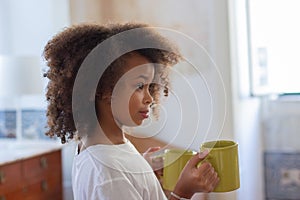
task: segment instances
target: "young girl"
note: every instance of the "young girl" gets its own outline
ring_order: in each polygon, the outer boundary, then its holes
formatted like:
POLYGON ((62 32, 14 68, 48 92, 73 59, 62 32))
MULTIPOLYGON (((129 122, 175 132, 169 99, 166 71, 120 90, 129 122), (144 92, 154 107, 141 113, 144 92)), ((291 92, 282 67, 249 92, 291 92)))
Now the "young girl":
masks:
MULTIPOLYGON (((143 120, 149 117, 150 110, 157 116, 158 112, 153 105, 159 103, 160 94, 168 95, 168 84, 167 69, 178 62, 181 58, 176 48, 164 38, 144 24, 126 23, 128 24, 112 24, 104 26, 88 24, 73 26, 64 30, 49 41, 44 50, 44 56, 49 67, 45 75, 49 80, 46 97, 48 102, 48 109, 47 113, 49 130, 46 135, 59 137, 62 143, 77 137, 80 141, 78 151, 73 163, 72 177, 73 191, 75 200, 117 199, 140 200, 159 200, 167 198, 149 163, 138 152, 125 135, 122 126, 137 126, 142 124, 143 120), (122 41, 111 44, 106 51, 108 57, 118 57, 105 70, 100 79, 95 90, 91 90, 91 98, 87 101, 83 100, 82 105, 75 105, 72 97, 74 90, 74 85, 78 72, 86 57, 100 44, 111 37, 129 30, 142 29, 142 34, 132 35, 133 41, 145 41, 162 46, 170 51, 152 48, 137 49, 118 56, 119 49, 132 45, 130 42, 122 41), (76 122, 74 115, 79 108, 85 111, 86 105, 93 105, 96 113, 97 124, 90 123, 86 116, 80 116, 76 122)), ((212 192, 219 180, 216 173, 211 165, 205 161, 199 168, 197 164, 206 157, 207 153, 201 153, 194 156, 187 164, 182 172, 174 190, 168 199, 178 199, 191 198, 195 192, 212 192)), ((82 91, 88 90, 86 85, 82 83, 82 87, 76 89, 79 97, 82 91)), ((89 82, 89 77, 84 81, 89 82)))

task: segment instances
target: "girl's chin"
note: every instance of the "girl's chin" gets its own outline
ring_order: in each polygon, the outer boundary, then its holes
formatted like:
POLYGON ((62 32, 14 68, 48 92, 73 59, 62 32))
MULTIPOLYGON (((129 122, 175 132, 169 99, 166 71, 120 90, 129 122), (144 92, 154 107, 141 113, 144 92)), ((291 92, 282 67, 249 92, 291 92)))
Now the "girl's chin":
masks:
POLYGON ((135 128, 133 127, 137 127, 141 125, 142 124, 142 120, 141 122, 136 122, 129 124, 128 124, 124 126, 135 128))
POLYGON ((123 123, 123 125, 121 126, 130 127, 132 128, 140 126, 143 122, 142 120, 138 121, 132 121, 129 123, 123 123))
POLYGON ((148 121, 144 118, 140 118, 136 117, 137 118, 132 119, 134 118, 128 119, 128 118, 125 120, 115 119, 115 121, 116 121, 118 125, 129 127, 133 127, 132 128, 140 126, 145 122, 143 121, 148 121))

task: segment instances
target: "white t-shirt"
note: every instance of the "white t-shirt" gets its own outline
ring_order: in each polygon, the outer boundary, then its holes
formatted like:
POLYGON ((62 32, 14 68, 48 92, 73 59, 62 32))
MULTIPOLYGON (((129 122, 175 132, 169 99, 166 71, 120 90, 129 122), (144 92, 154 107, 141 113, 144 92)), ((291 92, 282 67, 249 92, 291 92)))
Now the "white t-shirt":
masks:
POLYGON ((73 162, 72 177, 72 182, 74 198, 76 200, 117 200, 121 199, 126 200, 165 200, 167 199, 151 167, 148 163, 129 141, 124 144, 116 145, 94 145, 87 148, 78 155, 76 155, 73 162))

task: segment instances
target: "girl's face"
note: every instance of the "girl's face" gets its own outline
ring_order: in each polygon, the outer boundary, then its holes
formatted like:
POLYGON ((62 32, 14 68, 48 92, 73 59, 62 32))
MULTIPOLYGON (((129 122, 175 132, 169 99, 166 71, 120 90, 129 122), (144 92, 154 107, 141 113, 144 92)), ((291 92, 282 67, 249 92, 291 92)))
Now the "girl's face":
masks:
POLYGON ((153 100, 153 99, 149 92, 149 87, 154 77, 154 65, 148 60, 144 57, 138 54, 134 54, 126 59, 125 72, 119 80, 116 85, 113 91, 111 103, 112 111, 115 120, 119 125, 132 126, 136 126, 141 124, 144 119, 148 118, 150 110, 150 106, 153 100))

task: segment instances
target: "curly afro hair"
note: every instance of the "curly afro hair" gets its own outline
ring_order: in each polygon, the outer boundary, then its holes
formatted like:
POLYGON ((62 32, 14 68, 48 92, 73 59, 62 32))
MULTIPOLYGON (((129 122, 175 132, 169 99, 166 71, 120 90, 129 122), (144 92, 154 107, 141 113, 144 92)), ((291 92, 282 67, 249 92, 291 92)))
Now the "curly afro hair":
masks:
MULTIPOLYGON (((48 130, 45 134, 51 137, 55 136, 60 137, 62 144, 72 139, 76 136, 80 137, 81 133, 78 133, 76 126, 82 126, 82 124, 75 124, 73 116, 72 99, 73 85, 79 69, 84 60, 91 51, 98 45, 105 40, 119 33, 136 28, 144 28, 143 33, 137 36, 140 41, 146 39, 152 43, 165 47, 172 51, 150 48, 138 49, 118 57, 112 64, 110 64, 103 74, 96 89, 96 94, 92 94, 97 98, 100 98, 107 93, 111 94, 115 84, 120 76, 120 72, 127 56, 134 52, 139 54, 145 57, 152 62, 162 64, 163 66, 172 66, 179 62, 181 56, 176 47, 163 37, 156 32, 147 28, 150 25, 137 23, 128 23, 124 24, 110 24, 106 25, 88 24, 75 25, 65 29, 53 37, 45 46, 43 55, 49 68, 44 75, 49 79, 46 96, 48 104, 47 115, 48 130)), ((167 67, 163 69, 155 70, 155 78, 160 80, 160 84, 150 84, 150 91, 155 103, 159 103, 159 98, 162 90, 166 97, 168 94, 168 78, 167 67)), ((112 54, 121 46, 115 45, 108 53, 112 54)), ((122 43, 122 45, 131 45, 128 43, 126 44, 122 43)), ((154 111, 157 117, 157 111, 154 111)))

